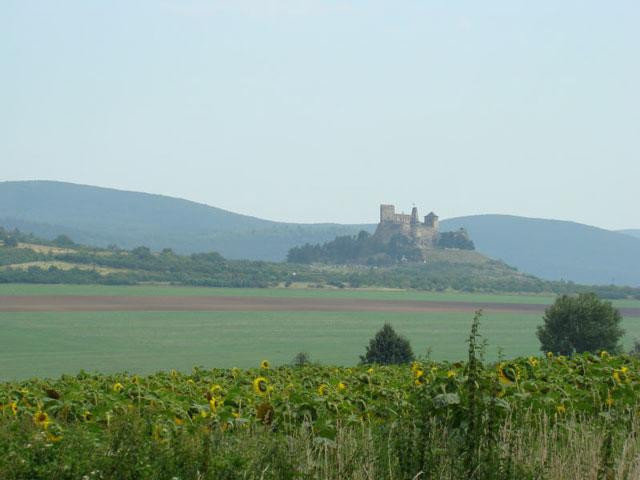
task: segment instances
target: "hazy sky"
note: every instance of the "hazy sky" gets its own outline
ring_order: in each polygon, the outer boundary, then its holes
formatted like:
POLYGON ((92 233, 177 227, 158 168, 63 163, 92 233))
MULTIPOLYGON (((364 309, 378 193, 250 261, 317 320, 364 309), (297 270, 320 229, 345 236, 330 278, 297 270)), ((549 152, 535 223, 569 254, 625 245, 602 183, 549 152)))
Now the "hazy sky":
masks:
POLYGON ((573 220, 607 228, 640 228, 640 1, 552 1, 199 0, 51 1, 3 0, 0 4, 0 180, 52 179, 178 196, 265 218, 290 221, 376 222, 379 202, 394 203, 406 211, 414 204, 445 217, 482 213, 502 213, 573 220))

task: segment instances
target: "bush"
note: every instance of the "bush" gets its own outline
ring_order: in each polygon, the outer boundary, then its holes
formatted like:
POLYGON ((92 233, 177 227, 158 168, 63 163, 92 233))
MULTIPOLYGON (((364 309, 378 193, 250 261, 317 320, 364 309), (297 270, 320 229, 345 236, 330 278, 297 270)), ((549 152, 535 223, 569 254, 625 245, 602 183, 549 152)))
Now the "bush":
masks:
POLYGON ((306 352, 301 351, 295 355, 293 361, 293 365, 298 367, 302 367, 311 363, 311 359, 310 355, 306 352))
POLYGON ((361 363, 366 364, 376 363, 385 365, 394 364, 405 364, 414 360, 414 355, 409 342, 406 338, 397 334, 388 322, 376 334, 370 341, 369 346, 367 347, 365 355, 360 357, 361 363))
POLYGON ((596 294, 581 294, 576 297, 564 295, 558 298, 552 306, 546 309, 543 319, 544 323, 537 330, 537 335, 541 343, 541 350, 563 355, 604 350, 613 353, 619 352, 621 348, 619 341, 624 332, 620 326, 622 319, 620 312, 612 306, 611 302, 600 300, 596 294))

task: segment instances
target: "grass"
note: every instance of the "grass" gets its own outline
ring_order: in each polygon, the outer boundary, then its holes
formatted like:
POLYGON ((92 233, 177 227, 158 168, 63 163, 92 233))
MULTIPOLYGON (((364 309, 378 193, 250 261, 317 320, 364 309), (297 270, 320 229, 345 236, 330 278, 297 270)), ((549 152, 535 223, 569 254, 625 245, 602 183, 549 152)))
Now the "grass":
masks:
MULTIPOLYGON (((287 312, 23 312, 19 313, 0 313, 0 380, 19 379, 35 376, 49 377, 81 370, 111 372, 123 370, 138 373, 148 373, 163 369, 188 370, 195 365, 223 367, 251 367, 264 357, 276 364, 289 363, 297 352, 306 351, 316 360, 326 364, 349 365, 357 362, 368 341, 385 322, 391 322, 396 330, 409 338, 416 354, 424 354, 429 347, 435 360, 456 360, 465 358, 467 347, 465 343, 472 317, 466 313, 287 312)), ((488 357, 495 360, 500 354, 510 357, 540 353, 534 329, 542 322, 539 316, 493 313, 483 317, 483 336, 489 342, 488 357)), ((634 337, 640 337, 640 319, 626 318, 624 326, 626 330, 625 347, 629 348, 634 337)))
MULTIPOLYGON (((53 284, 49 285, 29 284, 0 284, 0 295, 17 295, 21 296, 38 295, 98 295, 131 296, 214 296, 218 295, 231 296, 281 297, 302 298, 346 298, 380 300, 396 300, 443 301, 477 303, 552 304, 555 298, 553 294, 530 295, 516 294, 468 293, 456 292, 435 292, 411 290, 377 289, 297 288, 216 288, 166 285, 138 285, 134 286, 118 285, 65 285, 53 284)), ((640 308, 640 300, 616 300, 612 302, 616 307, 640 308)))

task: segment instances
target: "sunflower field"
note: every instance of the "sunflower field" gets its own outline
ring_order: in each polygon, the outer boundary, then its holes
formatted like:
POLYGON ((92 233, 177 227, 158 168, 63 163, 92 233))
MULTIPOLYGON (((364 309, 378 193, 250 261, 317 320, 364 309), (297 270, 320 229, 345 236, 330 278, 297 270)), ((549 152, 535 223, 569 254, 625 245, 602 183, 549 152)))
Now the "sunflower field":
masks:
POLYGON ((519 424, 543 417, 550 423, 600 421, 609 425, 634 421, 640 389, 640 363, 633 356, 614 356, 602 352, 565 357, 552 355, 515 359, 485 366, 473 358, 469 362, 439 363, 426 360, 403 366, 361 366, 350 368, 336 368, 324 366, 272 367, 266 359, 250 370, 194 368, 190 373, 171 371, 141 377, 124 373, 111 375, 81 373, 52 380, 38 379, 0 384, 0 473, 16 472, 16 465, 23 467, 25 474, 14 478, 39 478, 33 462, 42 461, 47 465, 41 477, 46 479, 58 451, 73 455, 65 443, 81 436, 83 445, 92 444, 98 450, 114 441, 113 432, 127 424, 136 424, 135 440, 162 448, 195 435, 215 437, 220 441, 226 437, 244 438, 256 434, 278 437, 302 429, 318 444, 334 445, 345 430, 356 431, 364 426, 375 431, 389 431, 390 426, 436 422, 467 436, 486 436, 491 422, 519 424), (35 444, 44 450, 46 461, 28 457, 35 444), (472 432, 481 423, 485 430, 472 432))

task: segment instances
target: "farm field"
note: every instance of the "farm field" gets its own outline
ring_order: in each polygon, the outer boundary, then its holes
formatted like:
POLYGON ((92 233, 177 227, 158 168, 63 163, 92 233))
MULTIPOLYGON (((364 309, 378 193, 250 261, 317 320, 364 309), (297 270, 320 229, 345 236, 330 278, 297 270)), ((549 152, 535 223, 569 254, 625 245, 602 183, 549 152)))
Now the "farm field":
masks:
MULTIPOLYGON (((370 337, 387 321, 409 338, 417 355, 425 355, 428 349, 433 360, 458 360, 466 356, 465 340, 474 309, 484 304, 495 306, 486 310, 482 321, 484 338, 489 344, 487 359, 537 354, 539 350, 535 329, 541 322, 543 307, 554 299, 550 296, 498 295, 382 290, 295 289, 222 289, 168 286, 0 285, 0 380, 22 379, 34 376, 53 377, 82 370, 111 373, 124 370, 145 375, 165 368, 189 371, 194 365, 245 368, 254 364, 257 357, 267 357, 276 365, 288 363, 297 352, 304 351, 323 364, 356 365, 370 337), (4 311, 13 304, 18 304, 18 309, 45 309, 41 311, 4 311)), ((625 348, 630 348, 634 338, 640 337, 639 314, 625 317, 625 348)), ((628 311, 639 312, 640 302, 618 301, 616 305, 628 311)))
MULTIPOLYGON (((58 295, 65 296, 96 296, 100 295, 111 296, 221 296, 299 298, 344 298, 378 300, 439 301, 474 303, 505 303, 550 305, 555 300, 555 295, 551 294, 534 295, 448 292, 439 292, 385 289, 346 289, 326 288, 322 289, 306 288, 217 288, 161 285, 137 285, 133 286, 119 285, 62 285, 54 284, 48 285, 26 284, 0 284, 0 296, 58 295)), ((613 300, 614 306, 621 308, 640 308, 640 300, 613 300)))
MULTIPOLYGON (((324 364, 353 365, 357 363, 368 341, 384 322, 391 322, 398 331, 409 338, 416 354, 424 355, 429 347, 434 360, 456 360, 464 358, 467 349, 465 342, 472 316, 469 312, 418 313, 414 312, 252 312, 0 312, 0 323, 3 333, 0 339, 0 380, 21 379, 36 376, 53 377, 65 373, 75 373, 81 369, 105 372, 128 371, 141 374, 174 368, 185 372, 197 365, 208 367, 247 367, 254 365, 257 357, 269 358, 275 365, 288 363, 298 351, 307 351, 313 359, 324 364)), ((495 361, 501 354, 506 357, 539 354, 535 329, 541 322, 540 314, 487 313, 483 318, 483 338, 489 342, 487 358, 495 361)), ((634 338, 640 336, 640 318, 625 318, 625 348, 629 348, 634 338)))

